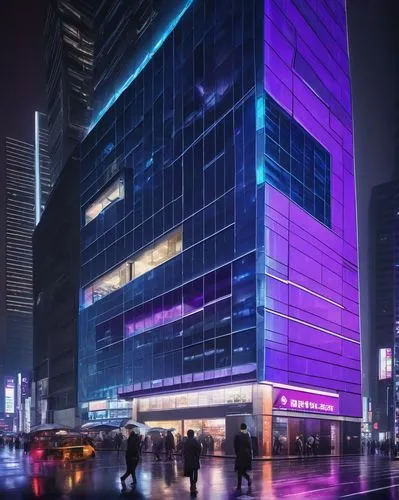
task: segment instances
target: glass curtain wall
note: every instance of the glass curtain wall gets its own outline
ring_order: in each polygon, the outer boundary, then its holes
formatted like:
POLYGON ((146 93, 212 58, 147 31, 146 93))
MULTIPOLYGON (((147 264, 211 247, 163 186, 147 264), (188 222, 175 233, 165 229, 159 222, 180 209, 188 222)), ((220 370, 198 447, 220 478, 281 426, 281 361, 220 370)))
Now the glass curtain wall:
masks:
MULTIPOLYGON (((263 18, 261 3, 254 0, 196 0, 191 6, 143 70, 103 117, 82 144, 81 177, 82 220, 81 225, 81 284, 82 290, 123 263, 131 260, 177 226, 183 229, 181 253, 104 296, 80 311, 79 371, 80 401, 115 397, 117 393, 134 394, 256 379, 256 176, 255 167, 256 145, 255 85, 257 72, 255 50, 262 46, 263 18), (124 196, 89 223, 85 222, 85 211, 119 172, 125 177, 124 196)), ((260 72, 263 78, 263 63, 259 57, 260 72)))

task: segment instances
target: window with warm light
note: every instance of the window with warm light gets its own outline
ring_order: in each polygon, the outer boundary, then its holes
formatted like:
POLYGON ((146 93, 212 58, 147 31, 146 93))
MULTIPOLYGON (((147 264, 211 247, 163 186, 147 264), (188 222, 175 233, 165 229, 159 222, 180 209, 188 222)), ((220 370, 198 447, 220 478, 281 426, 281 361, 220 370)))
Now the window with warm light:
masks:
POLYGON ((89 205, 85 212, 85 223, 87 224, 93 220, 102 212, 111 205, 124 198, 124 182, 123 178, 119 178, 114 182, 104 191, 101 194, 94 202, 89 205))
POLYGON ((182 252, 182 228, 180 227, 154 243, 150 248, 144 250, 137 255, 135 259, 131 259, 100 278, 83 290, 83 307, 87 307, 106 296, 122 287, 131 281, 159 266, 182 252))

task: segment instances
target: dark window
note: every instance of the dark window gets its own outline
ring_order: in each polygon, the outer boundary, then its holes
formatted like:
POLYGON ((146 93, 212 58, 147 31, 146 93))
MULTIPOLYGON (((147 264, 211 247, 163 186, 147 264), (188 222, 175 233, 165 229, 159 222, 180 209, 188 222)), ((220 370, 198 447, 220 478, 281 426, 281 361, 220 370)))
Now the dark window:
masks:
POLYGON ((256 322, 256 287, 255 264, 255 254, 251 253, 233 263, 233 280, 232 303, 233 325, 233 331, 236 331, 254 326, 256 322))
POLYGON ((120 340, 123 338, 123 317, 122 315, 112 319, 101 324, 96 326, 96 348, 100 349, 120 340))
POLYGON ((256 328, 246 330, 233 334, 232 339, 232 354, 233 358, 232 362, 233 366, 237 366, 256 362, 256 328))
POLYGON ((330 188, 330 155, 311 135, 273 100, 269 95, 265 93, 265 157, 266 181, 288 196, 293 201, 325 225, 331 227, 330 188))

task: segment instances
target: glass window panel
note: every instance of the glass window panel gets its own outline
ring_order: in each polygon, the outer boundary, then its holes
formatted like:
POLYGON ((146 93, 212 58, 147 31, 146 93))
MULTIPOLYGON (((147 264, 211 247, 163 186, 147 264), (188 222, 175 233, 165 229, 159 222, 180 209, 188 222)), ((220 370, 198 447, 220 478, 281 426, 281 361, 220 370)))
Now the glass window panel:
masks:
POLYGON ((90 222, 96 218, 100 213, 112 204, 124 198, 124 180, 121 178, 119 178, 114 182, 105 190, 98 196, 94 202, 89 205, 85 212, 85 218, 86 224, 90 222))
POLYGON ((183 355, 183 373, 185 374, 203 372, 203 343, 201 343, 196 345, 189 347, 184 348, 183 355))
POLYGON ((90 299, 93 303, 120 288, 130 281, 154 269, 182 252, 182 229, 181 227, 156 242, 152 247, 141 252, 134 260, 130 260, 97 280, 91 285, 85 288, 82 295, 83 305, 86 307, 90 305, 90 299))
POLYGON ((120 340, 123 338, 123 316, 121 315, 110 320, 100 324, 96 326, 95 330, 96 332, 96 348, 100 349, 120 340))
POLYGON ((204 371, 208 371, 216 369, 215 368, 215 342, 213 339, 205 342, 204 343, 204 371))
POLYGON ((186 314, 196 310, 203 306, 203 279, 202 277, 187 284, 183 288, 183 294, 184 314, 186 314))
POLYGON ((326 225, 331 226, 330 155, 315 138, 310 135, 294 118, 285 111, 266 93, 265 120, 265 159, 266 181, 288 196, 296 203, 326 225))
POLYGON ((231 332, 231 300, 232 299, 229 298, 216 302, 215 307, 215 336, 221 336, 227 334, 231 332))
POLYGON ((246 330, 236 333, 232 335, 232 355, 233 357, 232 362, 233 366, 237 366, 256 362, 256 331, 253 327, 253 329, 246 330))
POLYGON ((211 305, 205 307, 204 310, 204 337, 205 339, 209 339, 214 338, 215 334, 215 304, 211 304, 211 305))
POLYGON ((208 303, 214 300, 215 298, 215 272, 213 271, 204 276, 204 303, 208 303))
POLYGON ((256 320, 255 311, 256 313, 256 287, 255 264, 255 254, 251 253, 233 263, 233 284, 232 297, 233 331, 240 330, 251 326, 255 326, 256 320))
POLYGON ((231 294, 231 266, 230 264, 217 269, 215 273, 216 283, 215 294, 215 298, 219 298, 231 294))
POLYGON ((195 344, 203 340, 203 313, 204 312, 200 311, 196 313, 183 318, 183 342, 184 346, 195 344))
POLYGON ((223 368, 231 366, 231 337, 232 336, 229 335, 216 339, 216 357, 215 361, 216 368, 223 368))

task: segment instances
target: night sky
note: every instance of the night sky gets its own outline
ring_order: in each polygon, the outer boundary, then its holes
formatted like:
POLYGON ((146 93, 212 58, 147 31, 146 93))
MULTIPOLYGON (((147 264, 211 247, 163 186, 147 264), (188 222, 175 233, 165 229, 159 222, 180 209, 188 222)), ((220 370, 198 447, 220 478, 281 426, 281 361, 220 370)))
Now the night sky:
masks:
POLYGON ((42 50, 42 40, 45 6, 45 0, 2 0, 0 10, 0 133, 1 149, 3 153, 5 137, 10 136, 33 143, 34 131, 34 110, 46 111, 46 96, 42 50))

